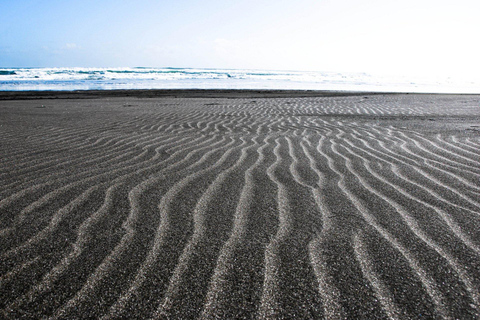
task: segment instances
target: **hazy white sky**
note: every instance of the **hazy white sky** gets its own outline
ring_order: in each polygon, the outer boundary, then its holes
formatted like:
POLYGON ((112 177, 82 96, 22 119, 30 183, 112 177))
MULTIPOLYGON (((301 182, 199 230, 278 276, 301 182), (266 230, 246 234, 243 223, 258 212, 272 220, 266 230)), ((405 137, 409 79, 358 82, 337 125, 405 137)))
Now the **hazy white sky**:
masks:
POLYGON ((458 76, 479 78, 480 70, 480 45, 478 41, 480 30, 480 1, 476 0, 395 0, 289 0, 205 0, 201 1, 183 0, 170 1, 138 0, 127 1, 117 0, 0 0, 0 67, 59 67, 63 66, 96 67, 125 67, 129 66, 241 68, 381 73, 385 74, 458 76))

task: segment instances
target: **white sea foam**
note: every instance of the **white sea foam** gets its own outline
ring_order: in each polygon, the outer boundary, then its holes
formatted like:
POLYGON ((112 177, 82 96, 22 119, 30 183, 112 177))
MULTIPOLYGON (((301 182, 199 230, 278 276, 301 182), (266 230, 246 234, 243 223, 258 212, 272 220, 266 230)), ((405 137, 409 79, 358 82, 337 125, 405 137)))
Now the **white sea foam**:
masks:
POLYGON ((208 89, 277 89, 322 90, 369 91, 392 92, 428 92, 451 93, 480 93, 480 79, 471 80, 444 78, 435 78, 376 76, 363 73, 307 72, 299 71, 236 70, 230 69, 160 68, 5 68, 0 70, 0 91, 49 90, 82 90, 95 89, 99 90, 122 89, 170 89, 174 88, 187 89, 191 88, 208 89))

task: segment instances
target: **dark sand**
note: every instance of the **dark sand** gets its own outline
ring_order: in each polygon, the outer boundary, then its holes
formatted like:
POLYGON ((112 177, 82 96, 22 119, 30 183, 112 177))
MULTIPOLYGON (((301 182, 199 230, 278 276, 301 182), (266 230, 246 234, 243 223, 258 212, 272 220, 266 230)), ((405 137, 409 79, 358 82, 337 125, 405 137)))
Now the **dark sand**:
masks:
POLYGON ((480 95, 371 94, 288 91, 167 90, 163 91, 57 92, 0 93, 0 318, 69 319, 85 318, 158 319, 388 319, 476 319, 480 313, 480 95))

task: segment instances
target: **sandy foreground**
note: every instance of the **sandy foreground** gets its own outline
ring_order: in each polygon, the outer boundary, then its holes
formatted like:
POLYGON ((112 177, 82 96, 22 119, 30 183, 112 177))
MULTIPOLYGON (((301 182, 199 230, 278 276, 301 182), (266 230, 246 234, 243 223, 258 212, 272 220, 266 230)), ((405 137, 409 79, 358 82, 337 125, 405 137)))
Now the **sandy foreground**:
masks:
POLYGON ((241 91, 149 91, 145 92, 75 93, 1 93, 0 103, 0 318, 205 319, 477 319, 480 313, 480 95, 363 94, 241 91))

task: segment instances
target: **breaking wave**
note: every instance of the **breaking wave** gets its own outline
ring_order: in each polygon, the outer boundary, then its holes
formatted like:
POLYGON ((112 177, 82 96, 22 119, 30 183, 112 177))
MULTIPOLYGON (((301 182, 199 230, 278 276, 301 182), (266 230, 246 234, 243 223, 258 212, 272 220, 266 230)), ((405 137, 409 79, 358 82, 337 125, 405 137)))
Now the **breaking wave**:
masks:
POLYGON ((367 91, 388 92, 427 92, 450 93, 478 93, 480 88, 479 81, 458 81, 454 79, 418 78, 376 76, 364 73, 349 73, 298 71, 243 70, 227 69, 171 68, 158 68, 136 67, 134 68, 8 68, 0 69, 0 91, 53 90, 100 90, 123 89, 278 89, 311 90, 367 91))

